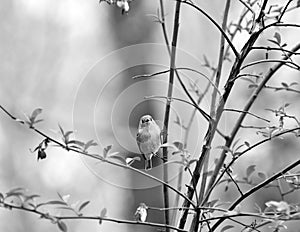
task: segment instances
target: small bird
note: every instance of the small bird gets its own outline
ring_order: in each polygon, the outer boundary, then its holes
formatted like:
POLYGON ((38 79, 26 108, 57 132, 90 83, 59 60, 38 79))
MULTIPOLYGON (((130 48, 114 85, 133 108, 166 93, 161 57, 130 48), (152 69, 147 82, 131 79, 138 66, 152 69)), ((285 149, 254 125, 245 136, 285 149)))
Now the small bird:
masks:
POLYGON ((136 211, 134 216, 137 221, 145 222, 147 217, 147 208, 148 208, 145 203, 140 203, 139 206, 136 211))
POLYGON ((161 130, 160 128, 153 119, 151 115, 145 115, 140 118, 137 136, 136 135, 136 140, 140 151, 143 155, 145 159, 145 170, 151 170, 152 168, 152 160, 153 155, 156 155, 161 145, 161 130))

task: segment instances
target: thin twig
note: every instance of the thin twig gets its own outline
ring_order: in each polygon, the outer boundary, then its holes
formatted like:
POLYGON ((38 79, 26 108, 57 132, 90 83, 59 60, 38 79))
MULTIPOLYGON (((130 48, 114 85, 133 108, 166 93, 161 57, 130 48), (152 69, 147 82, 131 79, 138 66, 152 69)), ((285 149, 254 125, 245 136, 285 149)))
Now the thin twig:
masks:
POLYGON ((171 55, 171 50, 170 48, 168 36, 165 22, 165 18, 164 7, 163 0, 159 0, 160 4, 161 19, 161 23, 163 34, 169 55, 171 55))
MULTIPOLYGON (((174 77, 175 69, 175 63, 177 46, 177 42, 179 30, 179 19, 180 15, 181 1, 178 1, 177 3, 176 1, 175 12, 173 30, 172 42, 170 64, 169 83, 168 88, 168 92, 167 94, 168 98, 171 98, 173 93, 174 77)), ((168 138, 167 138, 169 122, 170 114, 171 101, 167 100, 166 102, 166 106, 164 118, 164 127, 166 131, 167 132, 163 134, 163 142, 164 144, 168 142, 168 138)), ((169 208, 169 198, 168 187, 165 185, 163 185, 164 201, 164 206, 165 208, 169 208)), ((163 176, 164 182, 168 182, 168 166, 164 164, 163 169, 163 176)), ((165 146, 163 149, 163 154, 164 162, 168 162, 168 150, 165 146)), ((169 225, 169 212, 165 210, 165 223, 169 225)), ((169 231, 167 228, 167 232, 169 231)))
POLYGON ((50 219, 48 220, 54 219, 58 221, 61 220, 94 220, 99 222, 100 221, 106 221, 124 224, 142 225, 146 226, 162 228, 170 229, 181 232, 186 232, 186 230, 182 230, 173 226, 166 224, 147 222, 135 221, 118 219, 114 218, 97 216, 66 216, 52 215, 48 213, 43 212, 36 209, 29 208, 22 206, 15 205, 11 203, 2 202, 0 204, 0 208, 2 203, 4 208, 21 210, 24 211, 39 215, 41 218, 50 219))
MULTIPOLYGON (((68 151, 70 151, 95 159, 108 163, 112 165, 131 170, 157 182, 167 186, 176 193, 178 194, 185 199, 188 200, 188 198, 182 193, 167 183, 147 173, 128 165, 126 165, 108 160, 97 154, 92 154, 79 150, 69 147, 58 141, 49 136, 40 130, 36 128, 29 128, 33 130, 38 134, 62 148, 68 151)), ((13 120, 22 124, 25 124, 24 121, 21 121, 14 116, 10 113, 1 105, 0 104, 0 109, 4 112, 13 120)), ((191 201, 189 202, 195 207, 194 203, 191 201)))
POLYGON ((251 10, 252 15, 252 19, 253 23, 252 21, 253 24, 250 31, 251 32, 255 29, 256 25, 255 24, 256 15, 254 11, 250 5, 248 5, 248 3, 242 0, 239 0, 239 2, 241 2, 250 12, 251 10))
POLYGON ((289 4, 293 2, 293 0, 289 0, 283 9, 277 21, 280 22, 281 22, 281 20, 288 8, 289 5, 291 5, 289 4))
POLYGON ((248 67, 253 66, 258 64, 271 63, 269 62, 275 63, 273 62, 277 63, 278 62, 282 63, 287 66, 294 69, 299 70, 300 70, 300 66, 293 62, 287 60, 275 59, 270 59, 266 60, 260 60, 252 62, 247 64, 240 68, 242 69, 239 70, 242 70, 248 67))
POLYGON ((243 193, 239 186, 237 182, 232 176, 230 173, 231 172, 227 169, 226 168, 226 173, 229 177, 232 182, 233 182, 241 196, 243 196, 243 193))
POLYGON ((239 54, 235 47, 232 43, 230 39, 228 37, 226 33, 218 24, 212 17, 199 7, 187 1, 177 0, 175 1, 181 1, 181 2, 186 4, 194 8, 198 11, 202 13, 205 17, 209 19, 221 33, 223 37, 224 37, 231 48, 237 59, 239 56, 239 54))
POLYGON ((294 88, 284 87, 277 87, 265 85, 266 90, 267 89, 271 89, 276 91, 280 91, 283 90, 295 93, 300 94, 300 90, 292 89, 294 88))
MULTIPOLYGON (((210 80, 210 78, 206 76, 206 75, 199 71, 192 68, 186 67, 174 67, 174 68, 176 71, 185 70, 194 72, 200 75, 205 78, 205 79, 209 81, 210 84, 214 87, 215 91, 219 94, 221 94, 221 93, 214 83, 210 80)), ((137 75, 131 78, 134 78, 132 79, 145 78, 150 78, 155 76, 160 75, 167 73, 171 71, 172 70, 169 69, 165 70, 157 72, 151 74, 147 74, 137 75)))
POLYGON ((243 111, 244 110, 229 109, 225 108, 224 111, 228 111, 241 113, 245 113, 250 115, 254 117, 264 121, 270 123, 270 120, 268 120, 257 115, 252 113, 243 111))
POLYGON ((254 46, 253 45, 252 50, 262 50, 273 51, 271 50, 278 51, 282 51, 296 55, 300 55, 300 53, 298 52, 293 52, 290 50, 282 48, 272 47, 270 47, 266 46, 268 47, 258 46, 254 46))
MULTIPOLYGON (((174 97, 170 98, 163 96, 147 96, 143 98, 147 99, 160 98, 165 99, 169 101, 175 100, 183 102, 196 108, 199 112, 203 112, 202 114, 206 120, 208 116, 209 118, 210 116, 208 114, 197 105, 194 105, 194 104, 187 101, 183 99, 174 97)), ((218 133, 222 138, 226 139, 228 137, 225 134, 218 129, 216 129, 218 133)))

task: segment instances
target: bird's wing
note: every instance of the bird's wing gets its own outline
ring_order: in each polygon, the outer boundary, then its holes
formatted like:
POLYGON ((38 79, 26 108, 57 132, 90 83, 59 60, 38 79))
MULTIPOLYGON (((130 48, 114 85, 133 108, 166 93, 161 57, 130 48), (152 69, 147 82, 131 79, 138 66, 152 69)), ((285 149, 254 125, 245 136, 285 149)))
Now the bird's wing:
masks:
POLYGON ((151 134, 149 132, 143 131, 142 132, 138 132, 136 138, 137 142, 139 143, 143 143, 147 141, 151 138, 151 134))

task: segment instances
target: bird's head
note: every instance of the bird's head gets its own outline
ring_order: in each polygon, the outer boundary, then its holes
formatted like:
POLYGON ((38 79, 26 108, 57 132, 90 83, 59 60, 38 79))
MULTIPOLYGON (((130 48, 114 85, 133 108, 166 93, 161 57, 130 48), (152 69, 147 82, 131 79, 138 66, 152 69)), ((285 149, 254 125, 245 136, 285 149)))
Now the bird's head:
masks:
POLYGON ((153 121, 154 123, 154 121, 151 115, 145 115, 141 117, 139 123, 139 127, 144 127, 152 123, 153 121))

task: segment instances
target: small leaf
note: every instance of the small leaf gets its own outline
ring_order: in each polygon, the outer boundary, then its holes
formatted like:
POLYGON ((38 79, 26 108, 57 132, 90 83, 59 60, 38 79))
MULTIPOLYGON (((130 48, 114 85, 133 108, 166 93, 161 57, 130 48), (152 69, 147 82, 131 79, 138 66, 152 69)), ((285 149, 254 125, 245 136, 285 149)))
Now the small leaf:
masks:
POLYGON ((70 206, 61 206, 57 207, 57 209, 70 210, 68 211, 76 212, 75 209, 70 206))
POLYGON ((266 178, 266 174, 262 172, 258 172, 258 174, 257 174, 261 179, 265 180, 266 178))
POLYGON ((280 43, 281 45, 281 35, 277 32, 275 32, 274 37, 277 41, 279 45, 280 43))
POLYGON ((249 148, 250 147, 250 143, 247 141, 245 141, 244 144, 249 148))
POLYGON ((291 86, 298 85, 298 82, 293 82, 289 85, 291 86))
POLYGON ((30 121, 35 121, 36 117, 40 114, 42 113, 42 109, 40 108, 36 108, 38 109, 35 109, 32 113, 30 117, 30 121))
POLYGON ((93 146, 97 146, 98 144, 92 140, 88 141, 84 146, 84 151, 86 151, 89 147, 93 146))
POLYGON ((66 202, 57 200, 53 200, 43 203, 39 204, 38 206, 47 205, 67 205, 66 202))
POLYGON ((3 202, 4 198, 4 196, 1 192, 0 194, 0 203, 3 202))
POLYGON ((224 192, 227 192, 229 188, 228 184, 227 183, 224 189, 224 192))
POLYGON ((35 199, 35 198, 39 198, 40 196, 41 195, 34 194, 32 195, 30 195, 25 197, 25 201, 29 201, 35 199))
POLYGON ((184 144, 178 141, 177 141, 173 142, 173 143, 177 149, 182 151, 184 146, 182 145, 184 144))
POLYGON ((120 162, 126 165, 127 165, 127 163, 126 161, 122 156, 118 155, 110 155, 109 158, 116 159, 120 161, 122 161, 120 162))
POLYGON ((100 216, 101 218, 106 217, 107 211, 107 209, 105 208, 103 208, 100 213, 100 216))
POLYGON ((59 229, 63 232, 67 232, 67 227, 65 223, 63 221, 59 220, 58 219, 57 224, 59 229))
POLYGON ((41 119, 40 119, 35 121, 34 120, 34 124, 36 124, 45 120, 41 119))
POLYGON ((75 144, 81 147, 85 146, 84 145, 84 142, 83 142, 76 140, 71 140, 67 143, 70 144, 75 144))
POLYGON ((234 141, 232 145, 233 149, 234 149, 236 145, 237 145, 240 140, 240 138, 238 138, 238 139, 234 141))
POLYGON ((256 84, 252 84, 248 85, 248 87, 249 89, 258 87, 258 85, 256 84))
POLYGON ((91 201, 86 201, 82 203, 79 208, 78 211, 80 211, 87 206, 90 202, 91 201))
POLYGON ((64 131, 62 127, 61 128, 60 124, 58 124, 61 134, 64 136, 64 131))
POLYGON ((109 145, 103 149, 103 157, 106 158, 109 152, 112 148, 112 145, 109 145))
POLYGON ((67 131, 64 135, 65 138, 67 138, 74 132, 72 131, 67 131))
POLYGON ((24 192, 25 190, 25 189, 21 187, 17 187, 15 188, 14 188, 8 191, 6 194, 18 192, 24 192))
POLYGON ((206 56, 204 55, 203 54, 204 64, 203 66, 207 67, 211 67, 210 64, 210 63, 206 56))
POLYGON ((231 225, 227 225, 223 227, 220 231, 221 232, 223 232, 229 229, 233 228, 235 227, 231 225))
POLYGON ((125 160, 128 165, 132 165, 135 161, 141 161, 141 158, 138 156, 134 157, 129 157, 125 159, 127 160, 125 160))
POLYGON ((284 82, 281 82, 281 84, 284 88, 288 88, 290 86, 286 83, 284 82))
POLYGON ((252 165, 248 166, 248 167, 246 171, 246 176, 249 177, 255 170, 256 165, 252 165))

